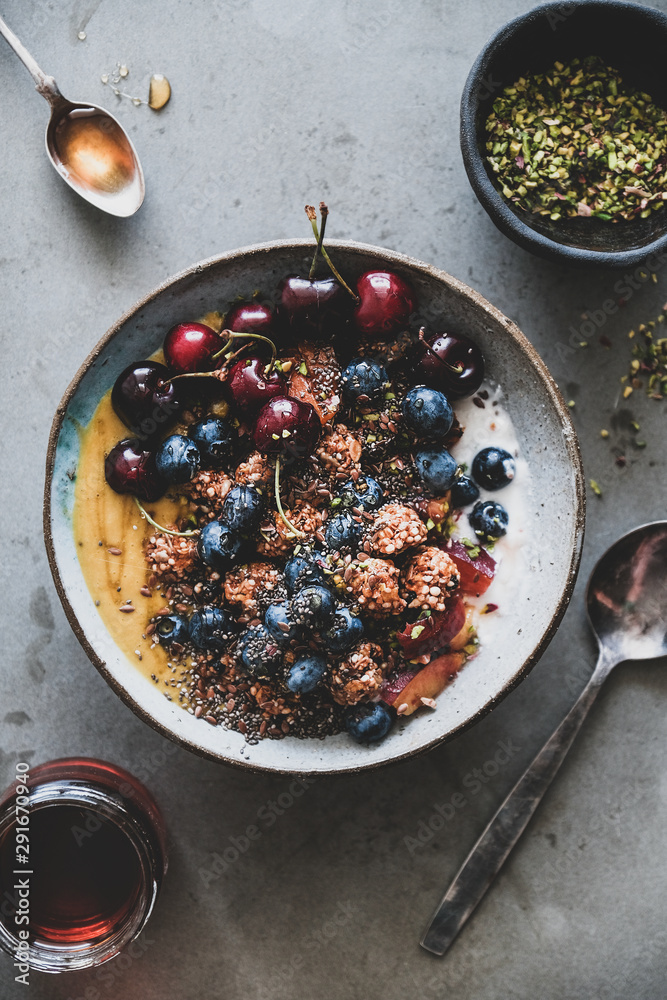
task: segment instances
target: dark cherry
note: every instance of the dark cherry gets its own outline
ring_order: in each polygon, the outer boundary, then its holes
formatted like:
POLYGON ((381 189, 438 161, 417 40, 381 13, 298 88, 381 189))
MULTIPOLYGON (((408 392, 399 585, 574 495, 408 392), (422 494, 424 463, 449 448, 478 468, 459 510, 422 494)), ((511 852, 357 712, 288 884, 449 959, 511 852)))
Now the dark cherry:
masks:
POLYGON ((136 439, 123 439, 111 450, 105 460, 105 479, 113 490, 121 494, 131 494, 146 502, 151 502, 160 498, 164 493, 166 486, 157 471, 155 463, 155 453, 147 448, 144 443, 136 439))
POLYGON ((450 398, 463 398, 476 392, 483 381, 485 367, 482 353, 478 346, 464 334, 435 333, 428 335, 421 334, 412 367, 414 376, 430 387, 441 391, 450 398))
POLYGON ((263 407, 258 415, 253 434, 255 448, 262 453, 284 455, 294 458, 304 458, 311 454, 321 433, 321 423, 311 404, 289 397, 274 397, 263 407))
POLYGON ((367 335, 389 335, 397 332, 406 325, 411 313, 416 309, 417 303, 415 293, 409 284, 395 273, 388 271, 368 271, 358 279, 356 290, 359 301, 354 311, 354 320, 360 332, 367 335))
POLYGON ((227 386, 234 403, 240 410, 256 409, 263 405, 276 396, 285 396, 287 392, 287 383, 284 377, 273 368, 267 377, 266 373, 267 361, 257 357, 253 357, 236 362, 230 371, 227 386))
POLYGON ((117 415, 133 432, 137 437, 148 438, 160 431, 164 430, 169 421, 177 414, 181 407, 176 388, 170 381, 171 374, 167 367, 157 362, 149 361, 141 361, 130 365, 119 375, 113 387, 111 399, 113 408, 117 415))
POLYGON ((319 279, 313 279, 290 275, 282 280, 278 288, 280 297, 276 312, 282 325, 298 337, 318 340, 329 339, 340 332, 349 322, 353 306, 353 299, 333 276, 319 279))
POLYGON ((274 330, 274 319, 273 312, 270 307, 257 302, 242 302, 231 308, 225 317, 225 328, 235 332, 257 333, 270 338, 274 330))
POLYGON ((212 329, 205 325, 197 323, 182 323, 173 327, 166 335, 163 347, 165 358, 169 367, 176 373, 188 373, 213 370, 217 365, 217 361, 213 359, 213 355, 221 349, 223 343, 221 337, 212 329))

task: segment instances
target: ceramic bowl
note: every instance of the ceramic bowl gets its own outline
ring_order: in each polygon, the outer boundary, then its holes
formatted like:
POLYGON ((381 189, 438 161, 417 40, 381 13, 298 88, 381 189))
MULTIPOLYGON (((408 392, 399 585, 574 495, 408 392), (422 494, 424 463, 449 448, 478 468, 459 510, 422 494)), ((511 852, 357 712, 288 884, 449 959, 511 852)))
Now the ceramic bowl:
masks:
POLYGON ((621 73, 626 83, 649 93, 657 104, 667 108, 667 77, 663 68, 667 39, 667 14, 638 4, 608 0, 580 0, 576 3, 544 3, 504 25, 485 45, 469 73, 461 99, 460 138, 464 165, 475 193, 497 228, 521 247, 543 257, 571 264, 622 267, 635 266, 667 248, 667 209, 652 213, 649 218, 611 223, 596 219, 577 218, 553 221, 548 216, 532 215, 507 203, 495 186, 485 160, 485 124, 495 97, 522 74, 550 69, 557 60, 566 62, 576 56, 597 55, 621 73))
POLYGON ((239 733, 206 724, 166 699, 117 646, 105 628, 88 589, 77 558, 72 521, 80 427, 88 423, 100 399, 124 366, 159 349, 166 331, 176 322, 199 316, 240 294, 249 295, 257 288, 270 293, 286 273, 308 270, 313 243, 285 241, 242 249, 201 262, 162 284, 116 323, 80 367, 56 412, 48 450, 44 520, 47 549, 55 584, 70 623, 87 654, 114 690, 141 718, 164 735, 204 757, 261 770, 303 774, 339 773, 373 767, 414 755, 454 736, 493 708, 529 671, 546 647, 564 614, 577 574, 584 527, 583 475, 578 445, 567 408, 540 357, 515 325, 474 291, 443 271, 400 254, 369 246, 331 241, 328 245, 341 272, 351 279, 372 267, 391 268, 411 281, 418 294, 420 319, 445 329, 468 333, 483 349, 490 377, 504 388, 504 400, 532 474, 527 527, 534 542, 523 559, 521 597, 506 608, 501 641, 485 647, 440 698, 437 710, 420 713, 396 727, 384 741, 372 747, 359 746, 345 734, 323 740, 265 740, 248 747, 239 733))

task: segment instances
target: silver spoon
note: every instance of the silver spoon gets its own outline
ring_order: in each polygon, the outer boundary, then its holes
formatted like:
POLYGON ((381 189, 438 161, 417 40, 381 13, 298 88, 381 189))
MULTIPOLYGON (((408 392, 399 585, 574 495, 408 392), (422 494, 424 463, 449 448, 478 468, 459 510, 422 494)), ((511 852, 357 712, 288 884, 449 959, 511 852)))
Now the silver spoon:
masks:
POLYGON ((143 203, 145 192, 144 174, 132 142, 120 124, 108 111, 91 104, 72 103, 62 96, 53 77, 45 75, 32 57, 6 23, 0 17, 0 32, 29 71, 35 81, 37 90, 51 105, 51 117, 46 130, 46 149, 53 166, 70 187, 90 203, 112 215, 126 217, 135 213, 143 203))
POLYGON ((437 955, 444 955, 496 876, 524 830, 564 759, 604 682, 615 666, 624 661, 656 658, 667 654, 667 521, 658 521, 635 529, 618 540, 600 559, 590 576, 586 599, 588 616, 599 645, 599 657, 594 672, 573 707, 511 791, 471 851, 435 912, 420 943, 427 950, 437 955))

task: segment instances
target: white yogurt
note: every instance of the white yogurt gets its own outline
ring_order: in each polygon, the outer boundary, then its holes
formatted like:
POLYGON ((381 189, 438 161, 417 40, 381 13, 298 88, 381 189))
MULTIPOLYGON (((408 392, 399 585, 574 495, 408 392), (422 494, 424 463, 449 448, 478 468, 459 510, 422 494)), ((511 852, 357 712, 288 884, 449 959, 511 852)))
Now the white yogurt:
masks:
MULTIPOLYGON (((510 516, 507 534, 497 541, 491 554, 496 563, 496 574, 488 590, 478 598, 466 598, 466 602, 481 611, 489 603, 498 604, 498 610, 488 615, 480 615, 478 621, 480 642, 483 646, 494 641, 495 635, 503 632, 504 609, 514 606, 527 584, 529 575, 526 571, 531 559, 532 542, 528 514, 532 486, 528 463, 522 455, 512 421, 502 404, 502 390, 488 382, 484 382, 480 390, 489 392, 483 409, 476 406, 470 397, 455 404, 455 412, 463 430, 463 436, 450 450, 459 464, 465 464, 469 473, 475 455, 484 447, 495 446, 507 450, 516 460, 516 473, 512 483, 497 491, 481 491, 480 499, 494 499, 504 506, 510 516)), ((465 508, 453 532, 453 537, 478 542, 468 520, 472 505, 465 508)))

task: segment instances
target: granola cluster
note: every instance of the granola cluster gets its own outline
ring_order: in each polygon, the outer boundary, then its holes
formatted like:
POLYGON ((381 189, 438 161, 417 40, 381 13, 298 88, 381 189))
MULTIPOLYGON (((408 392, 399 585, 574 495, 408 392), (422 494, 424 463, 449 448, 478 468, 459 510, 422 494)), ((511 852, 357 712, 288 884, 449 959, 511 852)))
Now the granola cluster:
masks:
POLYGON ((224 577, 224 592, 226 603, 247 615, 259 614, 262 603, 282 600, 286 594, 282 572, 271 563, 255 561, 229 571, 224 577))
POLYGON ((351 705, 370 698, 378 692, 382 684, 386 667, 382 649, 378 644, 371 642, 362 642, 357 646, 338 664, 332 668, 328 683, 333 698, 339 705, 351 705))
MULTIPOLYGON (((158 578, 166 582, 171 583, 182 581, 191 575, 199 563, 196 538, 179 536, 156 532, 148 538, 145 548, 146 559, 151 572, 158 578)), ((170 530, 177 530, 176 525, 167 525, 170 530)))
POLYGON ((374 520, 369 538, 370 551, 373 555, 382 556, 394 556, 408 549, 419 545, 426 540, 428 533, 426 526, 417 513, 413 509, 402 504, 390 503, 382 507, 374 520))
POLYGON ((362 451, 362 444, 358 437, 348 430, 344 424, 340 423, 331 428, 330 433, 324 433, 316 450, 315 454, 320 463, 327 473, 335 475, 340 472, 349 472, 353 469, 359 470, 362 451))
POLYGON ((194 503, 214 514, 220 514, 223 503, 233 484, 232 479, 223 472, 209 471, 200 471, 187 485, 186 490, 189 496, 194 503))
POLYGON ((424 610, 444 611, 447 598, 459 587, 460 575, 455 563, 448 554, 438 547, 426 546, 416 552, 404 569, 403 582, 406 589, 416 596, 409 603, 409 608, 420 608, 424 610))
POLYGON ((352 562, 345 574, 347 589, 368 614, 382 617, 403 612, 407 602, 399 595, 399 570, 390 560, 375 558, 370 558, 361 562, 352 562))
MULTIPOLYGON (((299 535, 294 533, 287 525, 278 511, 275 511, 271 520, 264 522, 261 527, 261 536, 258 541, 257 550, 260 555, 271 558, 285 557, 300 540, 299 535)), ((319 533, 324 521, 323 511, 317 509, 306 501, 297 501, 292 509, 285 510, 285 516, 296 529, 310 540, 319 533)))
POLYGON ((255 451, 250 454, 243 462, 239 464, 235 472, 235 479, 237 483, 267 489, 272 485, 274 477, 274 468, 267 456, 263 455, 259 452, 255 451))

